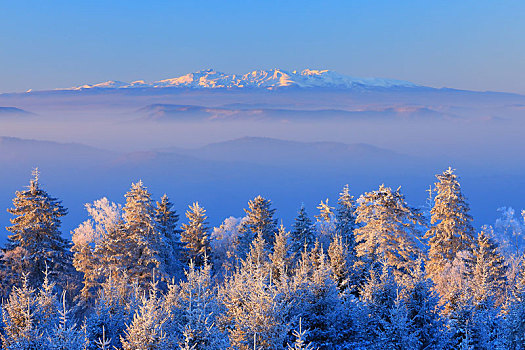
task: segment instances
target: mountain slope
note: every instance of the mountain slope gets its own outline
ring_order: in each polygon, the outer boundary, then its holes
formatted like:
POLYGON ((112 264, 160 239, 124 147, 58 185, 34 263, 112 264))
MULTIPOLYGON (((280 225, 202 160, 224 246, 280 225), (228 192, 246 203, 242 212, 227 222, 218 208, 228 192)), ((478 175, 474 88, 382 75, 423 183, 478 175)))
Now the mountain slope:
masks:
POLYGON ((0 117, 18 117, 23 116, 21 117, 27 116, 31 116, 35 114, 22 109, 14 107, 4 107, 0 106, 0 117))
POLYGON ((314 70, 306 69, 300 72, 296 71, 287 71, 278 69, 264 70, 256 70, 242 75, 228 74, 208 69, 173 78, 147 83, 143 81, 137 81, 129 83, 117 81, 109 81, 91 85, 87 84, 63 90, 110 89, 139 88, 160 88, 169 87, 198 89, 221 88, 252 88, 273 89, 287 87, 310 88, 325 88, 348 89, 363 87, 388 88, 399 87, 411 88, 419 86, 406 81, 378 78, 358 78, 344 75, 328 70, 314 70))

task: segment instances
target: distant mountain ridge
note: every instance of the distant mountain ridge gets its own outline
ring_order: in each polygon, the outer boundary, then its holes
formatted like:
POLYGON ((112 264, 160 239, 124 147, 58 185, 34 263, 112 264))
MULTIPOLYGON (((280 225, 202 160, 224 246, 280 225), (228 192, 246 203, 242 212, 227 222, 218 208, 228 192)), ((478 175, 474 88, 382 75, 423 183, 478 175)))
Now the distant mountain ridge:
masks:
POLYGON ((19 108, 13 107, 4 107, 0 106, 0 116, 30 116, 35 114, 33 113, 19 108))
POLYGON ((300 71, 288 71, 279 69, 263 70, 256 70, 243 74, 228 74, 210 69, 206 69, 177 77, 148 83, 142 80, 132 82, 110 81, 94 84, 87 84, 59 90, 115 89, 148 88, 163 88, 167 87, 176 88, 207 89, 234 88, 239 89, 248 88, 265 89, 269 90, 288 87, 309 88, 325 88, 348 89, 363 87, 382 88, 392 88, 396 87, 411 88, 420 86, 407 81, 379 78, 359 78, 345 75, 329 70, 315 70, 307 69, 300 71))

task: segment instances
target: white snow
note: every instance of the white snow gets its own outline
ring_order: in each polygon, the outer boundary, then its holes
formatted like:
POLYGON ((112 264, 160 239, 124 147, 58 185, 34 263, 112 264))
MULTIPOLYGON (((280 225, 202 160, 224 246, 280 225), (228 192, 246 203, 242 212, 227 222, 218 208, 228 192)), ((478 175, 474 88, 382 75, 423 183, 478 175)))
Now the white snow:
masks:
POLYGON ((109 81, 91 85, 87 84, 65 89, 66 90, 79 90, 97 88, 111 89, 134 88, 153 88, 174 87, 203 89, 210 88, 256 88, 273 89, 283 87, 294 86, 304 88, 333 88, 346 89, 363 86, 368 87, 415 87, 419 85, 406 81, 378 78, 359 78, 340 74, 334 71, 306 69, 300 72, 294 70, 290 72, 281 69, 261 70, 252 71, 242 75, 221 73, 211 69, 207 69, 177 77, 148 83, 140 80, 129 83, 118 81, 109 81))

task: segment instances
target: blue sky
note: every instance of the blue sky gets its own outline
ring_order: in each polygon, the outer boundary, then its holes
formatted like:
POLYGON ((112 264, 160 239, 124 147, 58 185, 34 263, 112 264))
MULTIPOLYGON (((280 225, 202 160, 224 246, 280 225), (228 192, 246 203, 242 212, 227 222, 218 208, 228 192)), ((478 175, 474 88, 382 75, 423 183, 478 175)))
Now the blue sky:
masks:
POLYGON ((272 1, 174 1, 71 1, 18 1, 0 1, 0 92, 55 88, 111 80, 158 80, 206 68, 239 74, 254 69, 282 68, 286 69, 325 68, 355 76, 397 78, 431 86, 444 86, 476 90, 492 90, 525 93, 525 1, 370 1, 272 1))

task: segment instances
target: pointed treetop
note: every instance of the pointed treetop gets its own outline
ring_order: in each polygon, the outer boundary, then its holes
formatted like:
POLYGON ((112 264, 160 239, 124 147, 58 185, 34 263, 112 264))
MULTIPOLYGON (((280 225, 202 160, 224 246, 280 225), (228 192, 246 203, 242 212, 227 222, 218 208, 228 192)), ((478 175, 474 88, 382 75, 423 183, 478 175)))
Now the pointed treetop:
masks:
POLYGON ((330 221, 333 211, 334 207, 329 206, 328 204, 328 200, 327 198, 325 202, 321 201, 318 207, 316 208, 320 210, 319 214, 315 216, 318 220, 319 221, 330 221))

